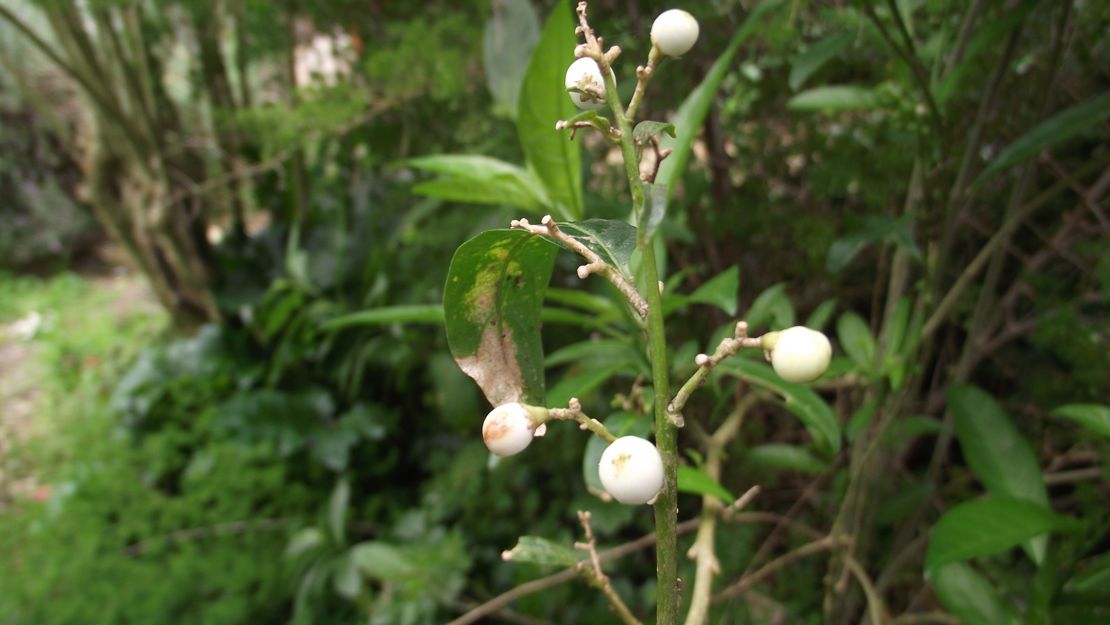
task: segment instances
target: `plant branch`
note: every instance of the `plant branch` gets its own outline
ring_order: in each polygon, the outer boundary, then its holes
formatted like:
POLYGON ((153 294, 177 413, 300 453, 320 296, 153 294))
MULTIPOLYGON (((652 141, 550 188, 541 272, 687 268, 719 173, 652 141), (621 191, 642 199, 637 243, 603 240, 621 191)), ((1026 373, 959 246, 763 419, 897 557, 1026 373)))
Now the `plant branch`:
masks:
POLYGON ((592 274, 597 274, 607 279, 626 299, 642 320, 648 316, 648 305, 636 289, 627 279, 621 271, 604 261, 600 256, 578 240, 562 231, 550 215, 544 215, 539 226, 531 224, 524 218, 512 220, 510 227, 524 230, 559 242, 587 260, 587 264, 579 266, 577 272, 578 277, 583 280, 592 274))
POLYGON ((548 418, 558 420, 572 420, 578 422, 581 430, 588 430, 604 440, 611 443, 618 438, 613 434, 599 421, 584 414, 582 410, 581 404, 578 398, 571 398, 568 403, 568 408, 564 409, 558 408, 548 409, 548 418))
POLYGON ((698 368, 687 381, 680 388, 673 399, 667 404, 667 416, 677 427, 681 427, 684 423, 683 409, 692 393, 703 384, 713 367, 726 358, 735 354, 744 348, 757 348, 762 346, 761 338, 751 338, 747 337, 748 323, 741 321, 736 324, 734 338, 726 338, 722 340, 712 355, 698 354, 695 359, 698 368))
POLYGON ((843 546, 843 539, 833 536, 827 536, 818 540, 808 543, 773 560, 754 572, 744 576, 711 598, 711 603, 716 604, 741 595, 754 586, 784 567, 798 560, 823 551, 831 551, 843 546))
POLYGON ((578 564, 577 569, 590 583, 601 591, 609 601, 611 606, 623 623, 627 625, 642 625, 613 588, 608 577, 603 573, 599 556, 596 550, 596 545, 590 524, 590 513, 586 511, 578 511, 578 517, 583 527, 586 542, 574 544, 576 548, 587 552, 589 559, 589 563, 583 561, 578 564))
POLYGON ((638 80, 636 88, 628 105, 627 112, 627 116, 629 120, 634 120, 646 90, 648 84, 653 76, 656 69, 664 57, 657 47, 653 44, 649 53, 647 65, 637 67, 636 72, 638 80))

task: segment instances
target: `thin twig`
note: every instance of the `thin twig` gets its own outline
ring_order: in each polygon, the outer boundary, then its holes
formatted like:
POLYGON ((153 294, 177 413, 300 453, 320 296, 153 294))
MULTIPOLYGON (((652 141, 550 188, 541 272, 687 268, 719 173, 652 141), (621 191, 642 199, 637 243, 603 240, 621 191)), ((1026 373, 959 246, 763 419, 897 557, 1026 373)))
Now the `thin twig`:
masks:
POLYGON ((746 322, 741 321, 736 324, 735 337, 722 340, 712 355, 698 354, 695 359, 698 368, 686 383, 685 382, 667 406, 667 413, 673 423, 680 427, 684 424, 683 410, 687 401, 692 394, 707 378, 711 369, 724 359, 735 354, 744 348, 756 348, 762 345, 761 338, 751 338, 747 336, 748 326, 746 322))
POLYGON ((579 267, 577 271, 579 278, 584 280, 591 274, 598 274, 610 281, 625 297, 642 320, 647 318, 648 306, 644 299, 619 269, 607 263, 597 254, 580 241, 562 231, 550 215, 544 215, 539 226, 530 224, 526 218, 512 220, 510 227, 525 230, 561 243, 586 259, 588 263, 579 267))
POLYGON ((648 84, 653 76, 656 69, 663 58, 662 54, 656 46, 652 45, 646 66, 638 66, 636 72, 638 80, 636 88, 627 108, 626 114, 629 120, 634 120, 648 84))
POLYGON ((824 551, 830 551, 842 546, 843 540, 834 536, 827 536, 821 539, 808 543, 773 560, 751 574, 742 577, 713 597, 711 603, 716 604, 741 595, 749 589, 784 567, 802 558, 824 551))
POLYGON ((568 403, 568 408, 564 409, 558 408, 548 409, 548 418, 558 420, 572 420, 580 423, 580 429, 588 430, 604 440, 611 443, 618 438, 613 434, 598 420, 590 417, 583 412, 580 401, 576 398, 571 398, 568 403))
POLYGON ((870 619, 872 625, 885 625, 888 621, 886 609, 883 601, 866 571, 858 561, 848 553, 844 553, 842 557, 848 570, 854 575, 862 588, 867 599, 870 619))
POLYGON ((586 543, 576 543, 575 547, 587 552, 589 557, 589 565, 585 562, 580 562, 577 567, 579 571, 590 583, 601 591, 609 601, 611 606, 623 623, 627 625, 642 625, 613 588, 608 577, 603 573, 599 556, 596 550, 596 544, 590 524, 590 513, 586 511, 578 511, 578 517, 583 528, 586 539, 586 543))

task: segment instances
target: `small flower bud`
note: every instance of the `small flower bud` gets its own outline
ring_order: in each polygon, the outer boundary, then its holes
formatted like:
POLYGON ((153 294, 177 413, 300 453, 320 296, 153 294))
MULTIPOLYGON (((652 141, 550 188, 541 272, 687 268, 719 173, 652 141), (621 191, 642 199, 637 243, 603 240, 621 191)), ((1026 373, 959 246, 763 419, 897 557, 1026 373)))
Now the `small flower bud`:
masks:
POLYGON ((829 340, 820 332, 801 326, 794 326, 778 333, 770 348, 772 366, 778 375, 786 381, 800 383, 810 382, 821 376, 828 367, 831 357, 831 346, 829 340))
POLYGON ((498 405, 486 416, 482 429, 482 433, 485 445, 494 454, 498 456, 511 456, 523 451, 531 442, 536 432, 536 425, 525 406, 516 402, 498 405))
POLYGON ((576 59, 568 68, 565 78, 565 87, 569 90, 575 90, 568 92, 572 100, 578 108, 588 110, 598 110, 605 104, 606 89, 604 81, 596 61, 587 57, 576 59))
POLYGON ((606 491, 618 501, 627 504, 644 504, 655 498, 663 487, 664 477, 662 460, 657 448, 650 442, 637 436, 626 436, 617 439, 606 448, 602 455, 599 465, 599 477, 606 491))
POLYGON ((699 36, 699 26, 695 18, 689 13, 680 9, 670 9, 659 15, 653 23, 650 34, 651 40, 663 55, 674 57, 679 57, 691 49, 699 36))

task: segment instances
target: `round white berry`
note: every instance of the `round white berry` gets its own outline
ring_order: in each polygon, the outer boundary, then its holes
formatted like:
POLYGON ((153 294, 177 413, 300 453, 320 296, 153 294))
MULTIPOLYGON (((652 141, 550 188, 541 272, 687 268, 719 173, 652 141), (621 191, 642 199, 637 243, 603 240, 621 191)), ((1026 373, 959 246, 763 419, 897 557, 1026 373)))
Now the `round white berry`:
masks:
POLYGON ((653 23, 650 34, 651 40, 656 47, 666 56, 679 57, 691 49, 699 36, 699 26, 697 21, 689 12, 679 9, 670 9, 659 15, 653 23))
POLYGON ((650 442, 642 438, 633 436, 625 436, 617 439, 606 448, 602 455, 599 465, 600 480, 606 491, 618 501, 627 504, 643 504, 653 499, 663 487, 664 477, 662 459, 656 447, 650 442))
POLYGON ((588 110, 598 110, 605 104, 606 88, 602 75, 596 61, 587 57, 576 59, 568 68, 565 78, 565 86, 572 100, 578 108, 588 110))
POLYGON ((536 427, 526 407, 519 403, 514 402, 497 406, 486 417, 482 427, 482 433, 485 444, 492 453, 498 456, 511 456, 523 451, 530 443, 535 434, 536 427))
POLYGON ((832 352, 830 342, 823 333, 801 326, 795 326, 780 332, 771 352, 771 361, 774 369, 780 377, 787 381, 801 383, 813 381, 822 375, 828 367, 832 352))

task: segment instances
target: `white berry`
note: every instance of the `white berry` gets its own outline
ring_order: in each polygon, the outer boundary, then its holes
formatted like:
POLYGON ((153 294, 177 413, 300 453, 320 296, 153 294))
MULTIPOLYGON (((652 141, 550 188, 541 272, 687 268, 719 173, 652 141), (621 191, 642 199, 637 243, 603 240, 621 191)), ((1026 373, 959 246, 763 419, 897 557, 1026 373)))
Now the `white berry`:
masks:
POLYGON ((536 432, 536 426, 525 406, 519 403, 514 402, 497 406, 486 416, 482 429, 483 440, 488 449, 497 456, 511 456, 523 451, 530 443, 536 432))
POLYGON ((799 383, 810 382, 821 376, 828 367, 832 352, 830 342, 823 333, 801 326, 795 326, 779 332, 771 353, 771 360, 774 370, 786 381, 799 383))
POLYGON ((689 12, 679 9, 670 9, 659 15, 653 23, 650 34, 651 40, 656 47, 666 56, 679 57, 691 49, 699 36, 699 26, 697 21, 689 12))
POLYGON ((605 104, 606 89, 602 75, 596 61, 587 57, 576 59, 568 68, 565 78, 565 86, 572 100, 578 108, 588 110, 598 110, 605 104))
POLYGON ((663 487, 664 477, 662 459, 656 447, 650 442, 642 438, 633 436, 626 436, 617 439, 606 448, 602 455, 599 465, 600 480, 606 491, 618 501, 627 504, 643 504, 653 500, 663 487))

